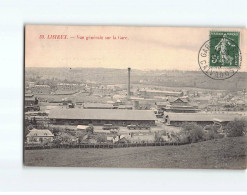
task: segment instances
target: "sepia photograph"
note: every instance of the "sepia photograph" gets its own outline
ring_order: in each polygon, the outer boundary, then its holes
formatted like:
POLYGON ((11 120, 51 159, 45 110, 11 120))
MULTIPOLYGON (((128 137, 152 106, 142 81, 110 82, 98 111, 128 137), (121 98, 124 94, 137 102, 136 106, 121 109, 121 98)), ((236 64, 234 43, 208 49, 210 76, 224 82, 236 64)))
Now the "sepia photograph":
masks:
POLYGON ((43 25, 25 25, 24 90, 23 115, 23 154, 24 166, 51 167, 153 168, 200 169, 246 169, 247 141, 247 114, 246 96, 247 80, 246 54, 247 29, 241 28, 140 27, 128 26, 77 26, 43 25))
POLYGON ((43 192, 53 194, 81 192, 106 194, 127 193, 140 194, 159 193, 195 194, 208 192, 213 193, 233 193, 247 191, 247 107, 246 103, 247 75, 247 0, 171 0, 61 0, 38 0, 34 1, 18 0, 0 0, 0 54, 1 58, 0 105, 1 132, 0 141, 0 194, 8 192, 43 192))

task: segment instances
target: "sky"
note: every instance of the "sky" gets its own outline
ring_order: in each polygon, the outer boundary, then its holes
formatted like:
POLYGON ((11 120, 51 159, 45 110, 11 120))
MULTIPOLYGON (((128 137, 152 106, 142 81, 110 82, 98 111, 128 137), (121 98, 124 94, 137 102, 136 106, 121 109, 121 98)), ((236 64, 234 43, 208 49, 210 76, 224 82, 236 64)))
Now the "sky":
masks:
POLYGON ((134 69, 149 70, 153 70, 157 69, 164 70, 200 70, 198 63, 198 53, 201 47, 209 38, 209 30, 240 31, 240 47, 243 59, 241 69, 241 71, 247 71, 246 62, 246 49, 243 44, 246 40, 247 33, 246 29, 232 29, 190 28, 186 27, 182 28, 176 27, 136 27, 130 26, 126 27, 120 26, 64 26, 40 25, 27 25, 25 28, 25 66, 28 67, 87 67, 96 68, 96 67, 124 69, 130 67, 134 69), (67 35, 67 39, 47 39, 53 35, 67 35), (87 37, 100 37, 101 35, 104 39, 92 39, 86 40, 87 37), (40 35, 45 37, 45 39, 40 39, 40 35), (118 37, 126 37, 123 39, 118 39, 118 37), (84 37, 84 39, 77 38, 77 36, 81 38, 84 37), (107 40, 105 37, 111 37, 107 40))

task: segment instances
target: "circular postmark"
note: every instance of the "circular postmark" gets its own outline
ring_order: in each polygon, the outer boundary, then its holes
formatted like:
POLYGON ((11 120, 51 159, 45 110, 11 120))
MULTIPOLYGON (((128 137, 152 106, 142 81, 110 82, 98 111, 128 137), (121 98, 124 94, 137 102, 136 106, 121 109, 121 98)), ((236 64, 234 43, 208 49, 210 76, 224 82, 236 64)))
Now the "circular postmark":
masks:
POLYGON ((237 43, 231 39, 226 37, 224 34, 223 36, 219 36, 217 37, 211 38, 204 43, 201 47, 198 54, 198 63, 203 73, 209 77, 216 80, 224 80, 230 78, 237 73, 241 66, 242 58, 241 52, 237 43))

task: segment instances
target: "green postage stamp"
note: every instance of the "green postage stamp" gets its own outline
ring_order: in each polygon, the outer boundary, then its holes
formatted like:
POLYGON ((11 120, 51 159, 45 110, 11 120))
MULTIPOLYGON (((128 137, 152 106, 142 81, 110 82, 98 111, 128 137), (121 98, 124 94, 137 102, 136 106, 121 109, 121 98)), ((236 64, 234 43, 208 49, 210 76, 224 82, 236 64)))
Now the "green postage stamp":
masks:
POLYGON ((213 79, 218 80, 222 80, 227 79, 231 77, 238 72, 240 68, 242 59, 241 52, 239 48, 240 46, 240 32, 220 31, 209 31, 209 39, 202 46, 199 51, 198 56, 198 62, 200 67, 204 74, 213 79))
POLYGON ((238 32, 227 32, 211 31, 210 34, 210 66, 213 67, 239 67, 239 39, 240 33, 238 32))

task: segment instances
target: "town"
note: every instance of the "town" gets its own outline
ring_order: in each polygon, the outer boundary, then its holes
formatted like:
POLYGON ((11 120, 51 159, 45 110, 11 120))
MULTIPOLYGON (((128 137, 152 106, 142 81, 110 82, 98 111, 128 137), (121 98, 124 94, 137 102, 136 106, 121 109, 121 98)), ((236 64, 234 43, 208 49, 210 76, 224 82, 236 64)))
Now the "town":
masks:
MULTIPOLYGON (((108 147, 117 146, 136 146, 140 144, 148 146, 154 144, 184 144, 218 138, 222 138, 227 136, 227 125, 231 122, 237 120, 242 120, 246 115, 246 105, 245 101, 246 95, 245 86, 240 81, 232 84, 235 90, 223 89, 213 89, 211 85, 206 89, 203 82, 197 84, 194 79, 190 84, 183 84, 187 86, 169 86, 169 81, 174 75, 181 74, 180 72, 173 72, 159 73, 159 71, 153 73, 143 72, 129 68, 124 70, 118 70, 118 76, 109 70, 89 70, 85 69, 75 70, 71 68, 65 68, 58 71, 58 73, 43 69, 27 68, 25 74, 25 104, 24 145, 27 149, 47 147, 80 146, 91 146, 95 147, 104 145, 108 147), (202 135, 196 138, 190 137, 186 134, 185 129, 192 125, 193 129, 198 127, 202 135), (55 74, 45 74, 50 71, 55 74), (168 82, 165 88, 163 82, 168 82), (64 75, 71 75, 68 78, 64 75), (81 71, 83 75, 78 75, 81 71)), ((180 81, 173 80, 173 85, 180 81)))

